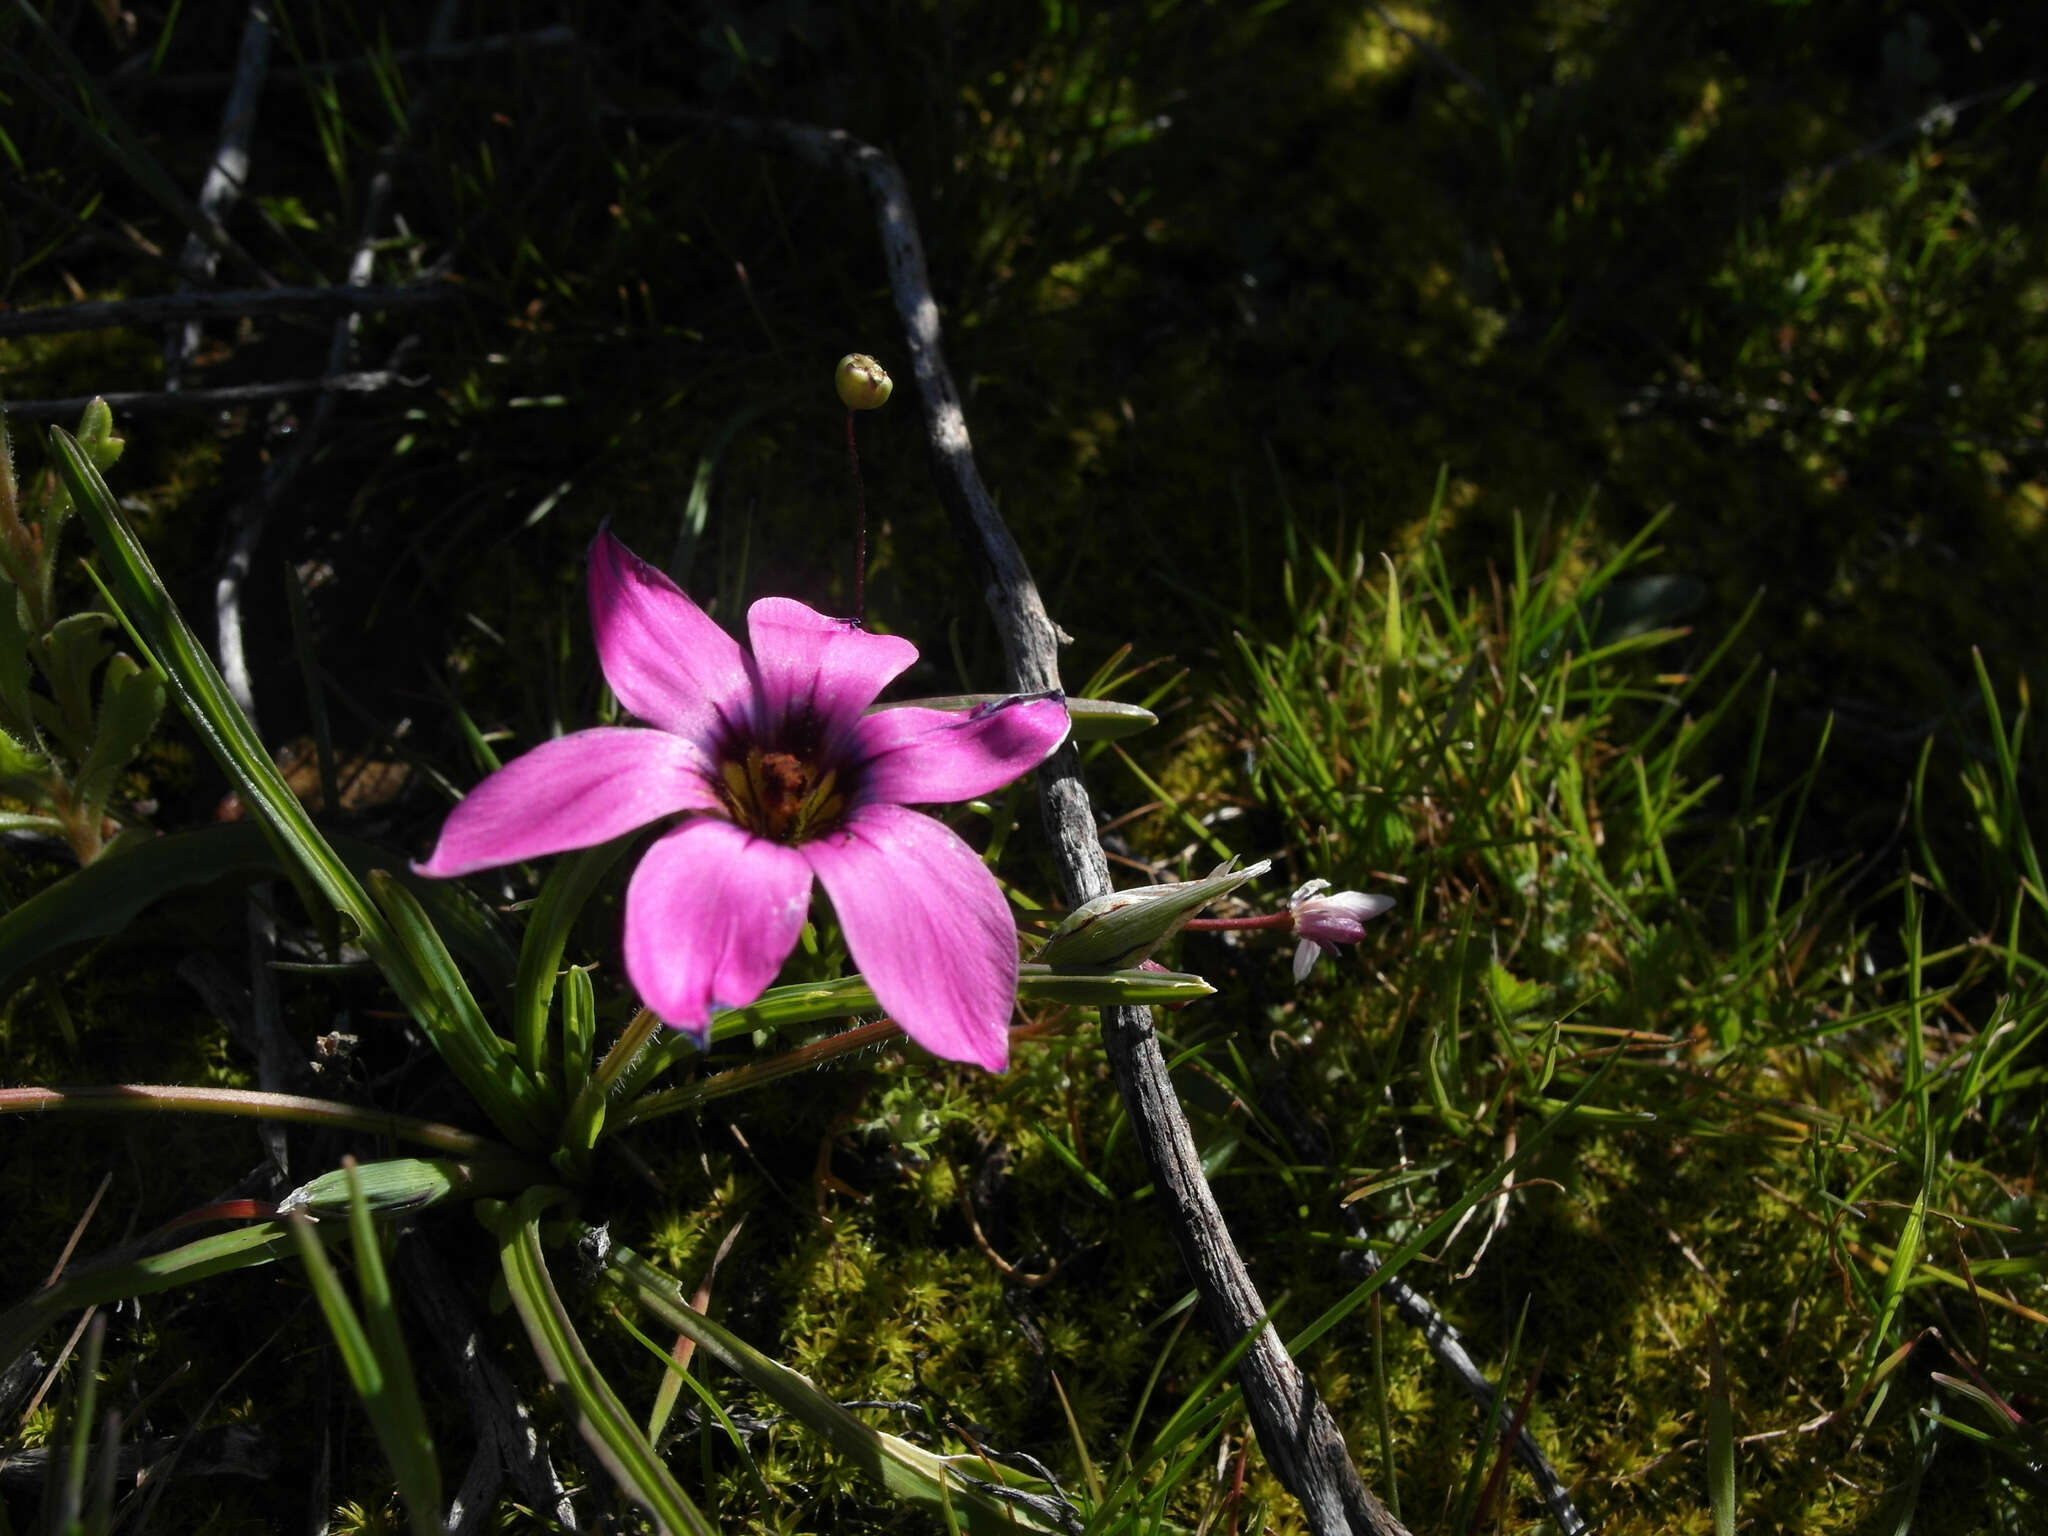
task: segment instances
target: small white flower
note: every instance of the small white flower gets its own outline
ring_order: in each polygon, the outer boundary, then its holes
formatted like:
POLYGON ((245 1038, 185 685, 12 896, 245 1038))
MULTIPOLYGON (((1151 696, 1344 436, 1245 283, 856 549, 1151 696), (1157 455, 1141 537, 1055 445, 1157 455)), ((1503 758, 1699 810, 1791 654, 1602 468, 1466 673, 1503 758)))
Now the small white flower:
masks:
POLYGON ((1297 983, 1304 980, 1325 949, 1361 940, 1365 923, 1394 907, 1395 898, 1382 894, 1347 891, 1324 895, 1331 882, 1317 878, 1302 885, 1288 901, 1300 941, 1293 958, 1293 973, 1297 983))

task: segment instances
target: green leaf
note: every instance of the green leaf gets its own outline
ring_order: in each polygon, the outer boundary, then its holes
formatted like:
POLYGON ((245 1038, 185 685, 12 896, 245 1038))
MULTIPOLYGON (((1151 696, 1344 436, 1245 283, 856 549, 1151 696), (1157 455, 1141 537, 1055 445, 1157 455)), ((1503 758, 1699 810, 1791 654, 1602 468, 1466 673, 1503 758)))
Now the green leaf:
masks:
POLYGON ((103 474, 117 462, 125 449, 125 440, 115 435, 115 422, 111 408, 103 398, 95 396, 82 411, 76 436, 81 447, 85 450, 98 470, 103 474))
MULTIPOLYGON (((274 875, 282 868, 276 847, 262 825, 244 821, 125 841, 117 852, 58 881, 0 917, 0 990, 23 970, 63 947, 120 934, 145 908, 171 894, 233 875, 274 875)), ((500 933, 457 884, 397 875, 427 908, 435 923, 488 978, 508 984, 514 957, 500 933)), ((349 869, 363 872, 391 860, 388 851, 355 839, 334 840, 349 869)), ((33 824, 61 830, 50 818, 31 818, 33 824)))
POLYGON ((104 613, 84 612, 67 615, 52 626, 44 641, 41 664, 55 700, 64 746, 78 756, 82 756, 92 736, 91 676, 95 669, 112 654, 113 646, 106 634, 113 621, 104 613))
POLYGON ((11 584, 0 582, 0 712, 0 724, 21 735, 30 735, 33 721, 30 704, 30 637, 20 595, 11 584))
MULTIPOLYGON (((406 1502, 415 1531, 424 1536, 439 1536, 442 1487, 439 1467, 384 1264, 383 1237, 375 1224, 361 1174, 353 1159, 346 1159, 343 1171, 349 1186, 349 1225, 366 1332, 382 1374, 383 1394, 368 1406, 406 1502)), ((304 1222, 295 1222, 295 1236, 304 1230, 304 1222)))
POLYGON ((74 780, 74 795, 84 815, 97 819, 113 790, 121 772, 140 750, 160 720, 166 695, 163 683, 154 673, 143 671, 131 658, 119 653, 110 660, 102 677, 97 726, 92 744, 74 780))
POLYGON ((265 1221, 201 1239, 142 1259, 92 1264, 71 1268, 56 1283, 34 1294, 30 1299, 0 1315, 0 1357, 15 1359, 57 1321, 88 1306, 156 1293, 196 1283, 217 1274, 269 1263, 291 1253, 291 1238, 283 1221, 265 1221))
POLYGON ((543 1088, 519 1069, 508 1044, 490 1028, 450 952, 416 896, 386 870, 369 871, 369 886, 390 924, 390 930, 409 971, 424 981, 412 1013, 440 1054, 491 1119, 518 1144, 532 1146, 544 1145, 553 1135, 553 1113, 543 1088))
POLYGON ((623 1489, 649 1512, 668 1536, 710 1536, 715 1528, 692 1503, 588 1355, 549 1276, 539 1238, 538 1217, 549 1192, 531 1189, 507 1207, 496 1226, 502 1266, 510 1295, 540 1363, 581 1436, 623 1489))
MULTIPOLYGON (((573 925, 589 899, 634 839, 628 836, 558 859, 544 882, 520 944, 512 1010, 512 1035, 523 1070, 538 1078, 547 1068, 544 1046, 550 1003, 561 961, 573 925)), ((588 1073, 588 1049, 584 1052, 584 1074, 588 1073)), ((572 1097, 581 1080, 568 1090, 572 1097)))
POLYGON ((615 1248, 606 1273, 666 1326, 683 1335, 819 1435, 887 1491, 939 1518, 948 1506, 969 1532, 1062 1532, 1068 1528, 1048 1486, 974 1456, 941 1456, 869 1426, 823 1393, 810 1380, 753 1348, 727 1329, 686 1305, 679 1284, 624 1246, 615 1248), (1002 1487, 1007 1498, 991 1490, 1002 1487))
MULTIPOLYGON (((1064 701, 1070 719, 1072 739, 1078 742, 1120 740, 1157 725, 1157 715, 1140 705, 1116 701, 1068 696, 1064 701)), ((870 715, 895 708, 916 707, 964 714, 1020 696, 1001 694, 961 694, 946 696, 888 701, 869 708, 870 715)))
POLYGON ((177 890, 205 884, 230 874, 250 874, 275 870, 277 860, 258 826, 244 823, 166 835, 143 842, 116 856, 98 860, 44 889, 0 918, 0 989, 5 989, 22 970, 60 948, 120 933, 146 907, 177 890))
POLYGON ((589 967, 575 966, 567 974, 562 1006, 564 1096, 572 1097, 581 1090, 590 1076, 596 1029, 595 997, 589 967))
MULTIPOLYGON (((0 780, 19 780, 24 789, 38 785, 48 777, 51 767, 49 759, 18 740, 5 729, 0 729, 0 780)), ((23 797, 23 791, 10 785, 5 792, 23 797)))

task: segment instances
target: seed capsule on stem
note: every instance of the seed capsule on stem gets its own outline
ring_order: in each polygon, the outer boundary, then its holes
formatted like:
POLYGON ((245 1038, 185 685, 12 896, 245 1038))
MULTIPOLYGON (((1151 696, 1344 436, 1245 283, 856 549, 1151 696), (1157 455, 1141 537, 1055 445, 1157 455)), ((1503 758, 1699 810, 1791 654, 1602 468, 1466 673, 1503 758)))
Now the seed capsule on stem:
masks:
POLYGON ((877 409, 886 403, 893 391, 893 382, 887 371, 873 358, 866 354, 847 354, 839 361, 835 374, 835 387, 841 401, 850 411, 864 411, 877 409))

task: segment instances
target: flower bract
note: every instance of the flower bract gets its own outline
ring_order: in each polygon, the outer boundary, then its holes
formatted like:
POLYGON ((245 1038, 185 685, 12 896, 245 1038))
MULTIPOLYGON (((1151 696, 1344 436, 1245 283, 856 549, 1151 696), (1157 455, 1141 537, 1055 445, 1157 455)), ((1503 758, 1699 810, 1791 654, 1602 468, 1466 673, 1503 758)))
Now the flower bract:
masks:
POLYGON ((421 874, 451 876, 599 843, 669 817, 680 818, 648 847, 626 889, 624 946, 627 975, 645 1003, 667 1023, 704 1039, 714 1009, 751 1004, 773 980, 803 931, 814 878, 826 887, 852 957, 881 1004, 910 1037, 939 1056, 1003 1069, 1018 966, 1014 919, 994 877, 959 835, 909 805, 963 800, 991 792, 1043 761, 1065 737, 1069 719, 1059 697, 1010 698, 965 714, 909 706, 865 713, 884 687, 916 660, 915 646, 783 598, 762 598, 749 609, 745 650, 663 575, 604 530, 591 545, 589 599, 601 668, 620 704, 645 725, 589 728, 542 744, 484 779, 451 813, 421 874))

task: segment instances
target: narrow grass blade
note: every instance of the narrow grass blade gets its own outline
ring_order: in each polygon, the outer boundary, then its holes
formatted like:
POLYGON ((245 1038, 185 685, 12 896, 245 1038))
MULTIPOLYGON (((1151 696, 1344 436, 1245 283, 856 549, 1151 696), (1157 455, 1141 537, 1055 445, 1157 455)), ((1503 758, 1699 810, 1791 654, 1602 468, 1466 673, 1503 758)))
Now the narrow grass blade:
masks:
POLYGON ((69 1112, 191 1113, 281 1120, 393 1137, 463 1157, 511 1157, 511 1149, 486 1137, 438 1122, 315 1098, 250 1090, 160 1085, 125 1084, 72 1087, 0 1088, 0 1113, 69 1112))
MULTIPOLYGON (((869 1426, 819 1391, 808 1379, 759 1352, 731 1332, 685 1304, 679 1285, 627 1248, 615 1248, 606 1272, 643 1306, 814 1431, 890 1493, 943 1519, 947 1508, 967 1531, 996 1533, 1061 1532, 1066 1527, 1047 1510, 1035 1507, 1045 1496, 1018 1491, 998 1497, 984 1479, 993 1474, 1011 1475, 979 1458, 941 1456, 869 1426)), ((1018 1477, 1025 1489, 1044 1485, 1018 1477)))
POLYGON ((538 1220, 547 1192, 534 1189, 505 1208, 497 1223, 501 1264, 513 1302, 537 1356, 582 1437, 624 1490, 650 1513, 668 1536, 710 1536, 715 1528, 688 1498, 585 1350, 549 1276, 541 1247, 538 1220))
POLYGON ((1611 1054, 1561 1108, 1521 1141, 1515 1152, 1469 1186, 1464 1195, 1383 1260, 1372 1274, 1287 1342, 1289 1353, 1297 1357, 1375 1292, 1398 1271, 1456 1223, 1472 1207, 1506 1186, 1513 1171, 1530 1158, 1573 1118, 1575 1113, 1622 1058, 1611 1054))
POLYGON ((383 1376, 384 1392, 371 1412, 417 1530, 438 1531, 442 1498, 441 1474, 385 1268, 381 1236, 374 1222, 363 1173, 352 1158, 343 1160, 349 1196, 349 1231, 356 1261, 365 1332, 383 1376))
POLYGON ((69 122, 85 137, 92 140, 166 212, 214 250, 230 257, 242 269, 260 274, 261 269, 216 220, 209 216, 179 188, 133 129, 115 109, 94 78, 28 0, 17 0, 16 8, 57 65, 62 79, 32 67, 24 54, 11 47, 0 50, 0 63, 49 110, 69 122))
POLYGON ((438 1051, 491 1119, 522 1145, 539 1146, 550 1142, 556 1110, 539 1084, 519 1068, 507 1043, 491 1030, 444 941, 416 897, 388 871, 371 871, 370 889, 389 922, 395 948, 410 971, 424 982, 414 1015, 438 1051))
POLYGON ((1717 1329, 1710 1314, 1705 1319, 1709 1359, 1709 1381, 1707 1411, 1706 1456, 1709 1502, 1715 1536, 1734 1536, 1736 1525, 1736 1483, 1734 1422, 1723 1355, 1717 1329))
POLYGON ((108 1261, 71 1269, 58 1281, 0 1316, 0 1356, 12 1361, 61 1318, 84 1307, 156 1293, 199 1282, 214 1275, 273 1262, 291 1252, 291 1239, 282 1221, 267 1221, 208 1237, 143 1259, 108 1261))
MULTIPOLYGON (((402 1401, 412 1386, 409 1369, 388 1360, 352 1306, 337 1272, 307 1217, 295 1214, 288 1219, 293 1240, 351 1381, 361 1399, 406 1502, 410 1524, 415 1536, 439 1536, 439 1476, 430 1441, 415 1442, 408 1426, 409 1413, 402 1401)), ((356 1242, 358 1268, 366 1287, 370 1284, 368 1266, 374 1263, 381 1278, 381 1265, 365 1256, 376 1249, 374 1230, 366 1248, 359 1234, 369 1226, 365 1207, 356 1242)), ((411 1411, 419 1411, 415 1390, 411 1411)), ((422 1415, 419 1433, 425 1435, 422 1415)))
POLYGON ((71 1442, 58 1480, 54 1529, 65 1534, 83 1533, 84 1494, 92 1442, 92 1433, 106 1325, 105 1314, 94 1315, 87 1329, 83 1351, 78 1361, 71 1404, 71 1442))

